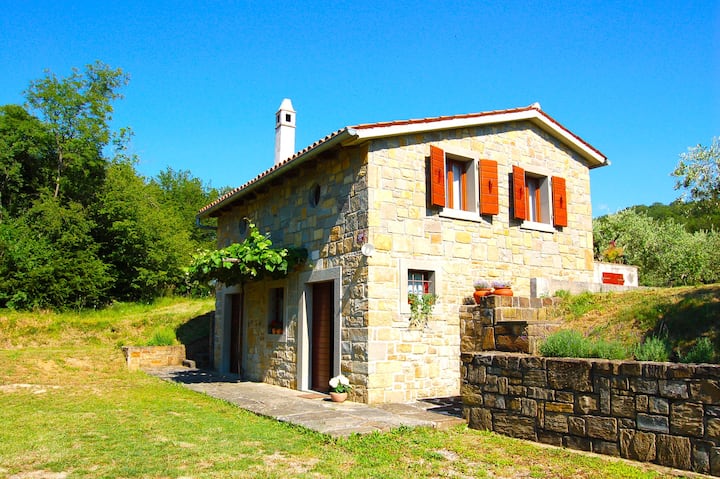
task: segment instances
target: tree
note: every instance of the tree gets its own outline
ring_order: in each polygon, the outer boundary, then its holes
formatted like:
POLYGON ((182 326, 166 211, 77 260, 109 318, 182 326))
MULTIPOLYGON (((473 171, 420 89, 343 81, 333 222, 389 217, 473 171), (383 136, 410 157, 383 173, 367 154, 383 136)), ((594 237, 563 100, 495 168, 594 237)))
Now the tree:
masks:
POLYGON ((717 209, 720 205, 720 137, 714 137, 710 146, 706 147, 699 144, 695 147, 689 149, 689 151, 680 155, 680 161, 671 175, 679 178, 675 185, 675 189, 686 188, 689 198, 703 203, 711 208, 717 209))
POLYGON ((45 125, 19 105, 0 105, 0 221, 4 218, 3 210, 11 217, 16 216, 30 207, 33 200, 38 199, 43 190, 52 180, 52 158, 53 154, 52 139, 45 125))
POLYGON ((110 142, 111 134, 109 125, 113 111, 112 101, 122 97, 117 91, 129 82, 129 77, 120 69, 113 69, 97 60, 94 64, 87 65, 83 73, 75 68, 69 77, 60 79, 53 73, 47 71, 44 78, 31 82, 25 93, 28 107, 46 123, 53 137, 56 157, 54 188, 54 198, 59 197, 64 184, 66 192, 71 198, 82 199, 87 198, 87 191, 93 191, 101 183, 105 165, 102 153, 103 148, 110 142))

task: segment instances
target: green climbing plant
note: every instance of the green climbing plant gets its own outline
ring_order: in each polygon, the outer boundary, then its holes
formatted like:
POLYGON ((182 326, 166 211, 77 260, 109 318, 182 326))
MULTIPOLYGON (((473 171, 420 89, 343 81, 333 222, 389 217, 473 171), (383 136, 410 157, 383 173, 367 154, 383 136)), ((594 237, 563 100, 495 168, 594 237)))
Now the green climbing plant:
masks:
POLYGON ((231 244, 225 248, 210 251, 206 251, 194 256, 192 264, 186 269, 190 280, 206 284, 215 281, 231 286, 254 280, 258 280, 268 276, 275 278, 284 277, 292 268, 305 262, 307 258, 307 251, 302 248, 274 248, 270 237, 260 233, 254 223, 248 223, 248 235, 243 242, 231 244))

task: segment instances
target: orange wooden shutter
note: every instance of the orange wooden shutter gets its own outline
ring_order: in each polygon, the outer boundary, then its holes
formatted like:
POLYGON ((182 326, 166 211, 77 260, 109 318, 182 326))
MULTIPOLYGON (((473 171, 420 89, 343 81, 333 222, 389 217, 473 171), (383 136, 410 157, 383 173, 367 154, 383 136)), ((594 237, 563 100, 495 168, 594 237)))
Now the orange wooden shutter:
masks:
POLYGON ((480 214, 495 215, 499 213, 498 186, 498 176, 497 161, 482 159, 479 162, 480 210, 480 214))
POLYGON ((513 200, 514 218, 524 220, 528 219, 527 214, 526 198, 525 177, 524 169, 513 165, 512 173, 513 189, 513 200))
POLYGON ((552 193, 553 209, 553 222, 555 226, 567 226, 567 212, 566 189, 566 183, 564 178, 558 177, 552 177, 551 180, 552 193))
POLYGON ((434 146, 430 146, 430 177, 431 205, 445 207, 446 203, 445 186, 445 155, 443 150, 434 146))

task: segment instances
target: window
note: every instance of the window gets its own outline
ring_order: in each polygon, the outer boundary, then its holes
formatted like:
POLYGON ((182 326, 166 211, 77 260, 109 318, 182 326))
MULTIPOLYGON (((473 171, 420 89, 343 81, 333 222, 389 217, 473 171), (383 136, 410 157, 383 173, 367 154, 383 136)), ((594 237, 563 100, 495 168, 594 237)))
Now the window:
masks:
POLYGON ((284 330, 284 288, 270 288, 269 293, 268 318, 268 334, 277 335, 283 334, 284 330))
POLYGON ((534 173, 527 172, 521 167, 513 166, 513 200, 514 218, 524 220, 523 227, 551 231, 550 225, 558 227, 567 226, 566 191, 564 179, 559 177, 549 177, 534 173))
POLYGON ((430 150, 430 203, 434 206, 442 207, 441 213, 450 216, 467 219, 477 219, 478 215, 490 215, 498 213, 497 167, 496 161, 474 158, 474 152, 464 152, 457 149, 453 151, 447 151, 431 145, 430 150))
POLYGON ((408 294, 428 294, 433 292, 432 285, 432 272, 428 271, 412 270, 408 270, 408 275, 407 288, 408 294))

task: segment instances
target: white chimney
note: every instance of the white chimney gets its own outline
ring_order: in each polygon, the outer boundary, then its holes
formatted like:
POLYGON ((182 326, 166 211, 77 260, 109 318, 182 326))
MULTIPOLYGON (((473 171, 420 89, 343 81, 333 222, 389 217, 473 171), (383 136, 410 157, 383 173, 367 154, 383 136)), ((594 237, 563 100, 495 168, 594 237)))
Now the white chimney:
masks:
POLYGON ((282 102, 276 114, 275 139, 275 165, 280 164, 292 156, 295 152, 295 143, 296 113, 290 100, 286 98, 282 102))

